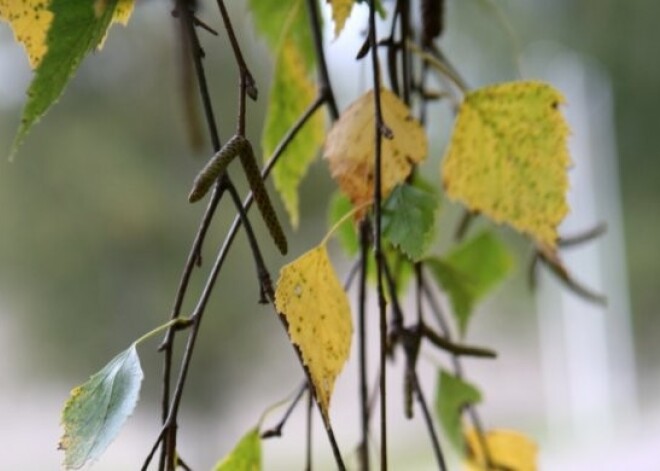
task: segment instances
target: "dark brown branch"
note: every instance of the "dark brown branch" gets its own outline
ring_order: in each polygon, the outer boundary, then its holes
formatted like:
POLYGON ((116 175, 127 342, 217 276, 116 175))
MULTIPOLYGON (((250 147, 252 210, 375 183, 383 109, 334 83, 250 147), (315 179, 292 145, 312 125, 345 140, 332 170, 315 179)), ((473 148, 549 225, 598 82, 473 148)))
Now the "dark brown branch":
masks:
POLYGON ((433 345, 450 353, 456 356, 468 356, 480 358, 496 358, 498 354, 494 351, 486 348, 459 344, 454 343, 447 338, 438 334, 425 324, 421 324, 421 333, 423 337, 430 341, 433 345))
POLYGON ((382 173, 381 150, 383 133, 386 128, 382 116, 380 90, 381 83, 377 44, 375 15, 376 11, 375 0, 370 0, 369 23, 369 40, 371 47, 372 68, 374 87, 374 104, 375 110, 374 129, 375 151, 374 179, 375 235, 375 254, 377 274, 377 290, 379 314, 379 329, 380 351, 379 359, 380 377, 380 463, 382 471, 386 471, 388 467, 387 450, 387 402, 386 379, 387 324, 386 313, 386 302, 383 287, 383 265, 384 261, 382 239, 382 173))
POLYGON ((306 2, 314 44, 316 58, 317 62, 318 74, 319 95, 324 96, 332 121, 337 121, 339 114, 329 76, 323 45, 322 33, 317 1, 315 0, 307 0, 306 2))
POLYGON ((359 267, 360 277, 358 299, 358 336, 359 358, 359 394, 361 437, 359 448, 360 469, 366 471, 370 470, 369 449, 369 414, 367 380, 368 376, 367 367, 366 307, 367 299, 367 270, 370 245, 371 230, 368 218, 364 218, 360 224, 359 230, 360 236, 360 252, 359 267))
POLYGON ((448 469, 446 465, 444 457, 431 415, 422 389, 419 383, 417 372, 413 369, 412 374, 412 379, 413 387, 417 401, 422 411, 425 423, 430 435, 433 450, 440 470, 445 471, 448 469))

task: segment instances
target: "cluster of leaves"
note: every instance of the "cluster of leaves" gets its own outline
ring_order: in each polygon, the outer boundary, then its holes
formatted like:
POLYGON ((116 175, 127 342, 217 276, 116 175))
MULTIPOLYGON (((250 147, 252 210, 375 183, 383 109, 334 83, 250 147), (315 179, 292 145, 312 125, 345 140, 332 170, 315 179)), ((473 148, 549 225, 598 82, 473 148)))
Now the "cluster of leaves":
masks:
MULTIPOLYGON (((569 209, 566 202, 568 155, 565 147, 568 129, 559 109, 564 98, 551 86, 542 82, 521 81, 489 86, 464 93, 440 171, 444 192, 449 198, 463 203, 470 212, 504 223, 531 238, 547 259, 557 260, 557 227, 569 209)), ((329 237, 335 233, 350 256, 358 252, 357 222, 370 217, 375 187, 374 90, 369 90, 347 107, 326 135, 323 117, 317 112, 301 127, 274 169, 274 182, 294 227, 299 226, 298 187, 313 159, 321 149, 339 191, 331 203, 331 224, 335 227, 321 243, 282 268, 275 292, 275 307, 286 320, 289 337, 300 353, 324 419, 328 422, 333 386, 350 353, 353 328, 350 303, 325 248, 329 237)), ((431 253, 441 192, 415 174, 416 167, 428 157, 427 134, 409 105, 391 90, 379 87, 382 117, 387 128, 381 151, 382 235, 386 243, 386 257, 401 261, 401 272, 420 266, 431 273, 441 291, 447 295, 461 339, 465 337, 474 308, 512 269, 512 257, 494 232, 488 230, 458 244, 443 254, 431 253)), ((102 46, 109 27, 115 22, 126 23, 133 8, 133 0, 88 0, 71 3, 63 0, 0 0, 0 18, 10 22, 18 41, 24 44, 35 74, 12 150, 13 155, 32 125, 54 104, 85 55, 102 46)), ((263 156, 269 156, 318 95, 312 75, 316 58, 304 0, 269 1, 252 0, 248 3, 257 29, 272 49, 275 64, 262 143, 263 156)), ((66 452, 65 467, 77 469, 103 452, 137 403, 142 374, 134 344, 73 392, 63 411, 65 432, 60 444, 66 452)), ((439 371, 436 410, 448 440, 479 470, 486 458, 479 439, 487 439, 491 460, 509 469, 534 469, 535 447, 516 433, 491 431, 480 438, 464 426, 462 410, 481 401, 481 393, 458 372, 439 371)), ((261 463, 259 426, 249 431, 216 470, 258 469, 261 463)), ((330 0, 335 36, 340 34, 356 2, 349 0, 330 0)))

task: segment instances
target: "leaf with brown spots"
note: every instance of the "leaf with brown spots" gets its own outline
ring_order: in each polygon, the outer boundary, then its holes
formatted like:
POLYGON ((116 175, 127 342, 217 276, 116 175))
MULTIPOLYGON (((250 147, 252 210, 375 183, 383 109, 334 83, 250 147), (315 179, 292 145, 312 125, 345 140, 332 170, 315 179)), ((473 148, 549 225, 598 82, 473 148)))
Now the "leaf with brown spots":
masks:
MULTIPOLYGON (((358 206, 373 199, 374 187, 375 148, 374 127, 374 91, 369 91, 347 108, 342 114, 329 133, 325 143, 324 156, 328 162, 332 176, 338 184, 342 192, 347 195, 354 205, 358 206)), ((410 109, 390 90, 381 89, 382 114, 385 124, 392 132, 392 139, 383 138, 381 153, 381 187, 383 198, 387 197, 394 188, 405 181, 416 164, 424 160, 427 154, 427 139, 421 124, 412 117, 410 109)))
POLYGON ((353 329, 349 301, 329 259, 326 246, 322 243, 282 268, 275 293, 275 304, 278 311, 286 320, 291 341, 299 350, 312 381, 316 398, 327 421, 330 401, 336 379, 343 367, 349 355, 353 329))
POLYGON ((9 22, 16 38, 26 49, 31 66, 37 70, 27 93, 28 97, 19 128, 10 152, 12 157, 30 129, 59 98, 68 82, 76 71, 86 54, 101 47, 111 24, 118 22, 126 24, 133 9, 134 0, 0 0, 0 19, 9 22))
POLYGON ((557 227, 569 210, 566 198, 568 186, 567 169, 570 163, 566 141, 569 129, 557 106, 565 101, 561 94, 551 86, 541 82, 528 81, 506 83, 483 88, 467 94, 459 111, 451 141, 443 161, 442 177, 446 192, 452 198, 460 200, 472 210, 480 212, 499 223, 504 222, 533 237, 542 248, 551 252, 556 248, 557 227))

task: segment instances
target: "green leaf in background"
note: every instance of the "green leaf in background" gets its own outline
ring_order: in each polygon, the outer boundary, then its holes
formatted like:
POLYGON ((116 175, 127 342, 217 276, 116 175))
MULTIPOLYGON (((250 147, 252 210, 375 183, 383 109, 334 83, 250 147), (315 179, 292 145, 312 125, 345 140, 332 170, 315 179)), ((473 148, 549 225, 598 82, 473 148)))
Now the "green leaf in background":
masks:
MULTIPOLYGON (((341 224, 337 229, 335 234, 343 250, 348 257, 353 257, 358 253, 360 245, 355 223, 352 219, 348 219, 341 224)), ((348 197, 339 191, 335 191, 330 201, 328 215, 328 227, 332 227, 344 216, 353 210, 353 206, 348 197)))
POLYGON ((449 254, 442 258, 434 257, 425 260, 425 264, 431 271, 439 285, 449 296, 461 335, 464 334, 475 304, 480 299, 509 273, 513 265, 512 258, 504 244, 493 234, 489 231, 485 231, 452 250, 449 254))
MULTIPOLYGON (((285 134, 300 117, 316 97, 316 86, 310 78, 314 63, 313 42, 307 19, 307 11, 303 0, 250 0, 250 6, 257 29, 263 34, 276 56, 274 76, 270 91, 266 121, 262 139, 262 146, 265 160, 269 158, 285 134)), ((273 171, 274 183, 283 200, 293 227, 297 227, 299 223, 298 188, 311 163, 315 158, 324 138, 323 116, 316 112, 287 147, 273 171)))
POLYGON ((240 441, 230 453, 221 461, 216 464, 214 471, 258 471, 262 469, 261 458, 261 443, 258 428, 254 428, 244 435, 240 441))
POLYGON ((435 411, 449 441, 458 450, 463 450, 463 429, 461 421, 461 416, 463 408, 469 405, 477 403, 482 400, 482 396, 479 390, 473 385, 441 369, 438 378, 438 383, 436 393, 435 411))
POLYGON ((395 246, 399 248, 410 258, 414 261, 419 260, 423 255, 432 241, 435 224, 435 215, 438 205, 436 196, 432 193, 418 187, 408 184, 396 186, 385 202, 383 208, 383 235, 395 246))
POLYGON ((133 411, 137 402, 143 375, 135 345, 133 343, 129 348, 115 357, 102 370, 95 374, 85 383, 73 389, 70 396, 63 409, 62 420, 64 427, 64 434, 58 446, 65 451, 64 465, 66 469, 79 469, 87 462, 100 456, 115 438, 126 419, 133 411))
POLYGON ((24 42, 32 65, 36 67, 35 75, 27 92, 28 99, 24 108, 19 128, 10 151, 10 156, 13 156, 31 128, 60 97, 66 85, 77 69, 86 54, 101 46, 111 23, 115 20, 126 24, 133 7, 133 0, 107 0, 102 2, 91 0, 51 0, 50 2, 38 0, 19 1, 1 0, 0 5, 0 17, 10 22, 18 40, 24 42), (32 44, 33 39, 38 44, 32 44))

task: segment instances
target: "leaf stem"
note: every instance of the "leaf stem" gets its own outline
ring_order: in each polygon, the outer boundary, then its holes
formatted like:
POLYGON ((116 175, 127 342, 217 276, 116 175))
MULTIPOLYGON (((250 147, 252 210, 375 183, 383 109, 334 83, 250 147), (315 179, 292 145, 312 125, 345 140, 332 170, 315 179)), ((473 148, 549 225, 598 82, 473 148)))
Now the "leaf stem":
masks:
POLYGON ((319 245, 325 245, 333 234, 338 230, 340 226, 350 218, 362 210, 372 205, 373 205, 373 200, 371 201, 364 202, 359 205, 352 208, 343 215, 341 217, 332 227, 326 234, 319 245))
POLYGON ((184 328, 192 324, 191 323, 190 319, 177 317, 177 318, 172 319, 161 326, 157 327, 143 335, 133 342, 136 346, 139 344, 162 331, 171 327, 184 328))
POLYGON ((469 87, 456 71, 444 61, 429 52, 423 50, 413 42, 407 39, 406 43, 406 47, 421 57, 425 61, 436 69, 453 82, 463 94, 467 94, 469 91, 469 87))

